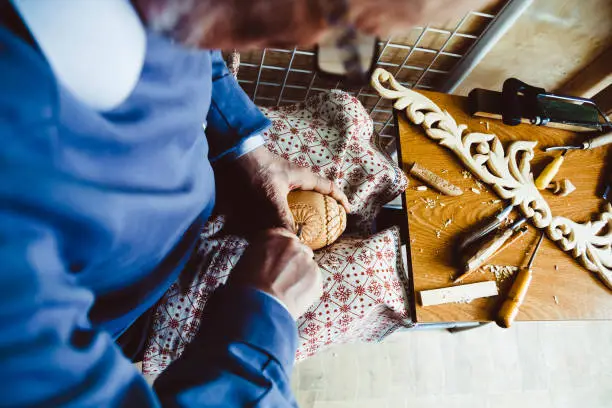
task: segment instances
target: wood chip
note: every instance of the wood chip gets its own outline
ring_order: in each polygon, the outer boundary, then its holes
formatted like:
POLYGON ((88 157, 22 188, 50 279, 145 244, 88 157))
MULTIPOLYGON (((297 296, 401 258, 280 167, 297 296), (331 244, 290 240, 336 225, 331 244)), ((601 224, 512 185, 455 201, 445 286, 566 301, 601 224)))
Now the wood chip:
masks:
POLYGON ((555 272, 556 271, 558 271, 559 270, 558 265, 554 265, 555 272))
POLYGON ((558 305, 559 303, 558 299, 556 295, 554 295, 553 298, 556 304, 558 305))
POLYGON ((425 207, 431 209, 435 208, 437 205, 437 201, 433 199, 429 198, 423 199, 425 198, 420 198, 423 203, 425 203, 425 207))
POLYGON ((449 218, 449 219, 446 220, 444 224, 444 228, 448 227, 450 224, 451 226, 451 224, 453 220, 449 218))
POLYGON ((463 178, 466 179, 472 178, 472 177, 471 173, 467 170, 463 170, 462 173, 463 178))
POLYGON ((426 191, 428 190, 427 186, 421 185, 422 186, 417 186, 415 189, 418 191, 426 191))
POLYGON ((502 282, 512 276, 517 272, 519 268, 515 266, 507 265, 486 265, 481 269, 487 270, 492 273, 493 273, 497 282, 502 282))
POLYGON ((449 172, 448 171, 447 169, 443 169, 442 168, 441 173, 445 174, 449 172))
POLYGON ((488 132, 490 129, 489 122, 487 121, 485 121, 486 129, 488 132))
POLYGON ((475 181, 475 183, 477 187, 477 188, 481 189, 483 188, 483 184, 481 182, 477 181, 475 181))
POLYGON ((439 239, 441 236, 441 232, 440 230, 436 230, 436 237, 439 239))
POLYGON ((447 205, 445 204, 440 202, 439 204, 441 207, 445 207, 447 205))
POLYGON ((471 190, 473 192, 476 194, 481 194, 480 190, 477 189, 472 187, 471 190))

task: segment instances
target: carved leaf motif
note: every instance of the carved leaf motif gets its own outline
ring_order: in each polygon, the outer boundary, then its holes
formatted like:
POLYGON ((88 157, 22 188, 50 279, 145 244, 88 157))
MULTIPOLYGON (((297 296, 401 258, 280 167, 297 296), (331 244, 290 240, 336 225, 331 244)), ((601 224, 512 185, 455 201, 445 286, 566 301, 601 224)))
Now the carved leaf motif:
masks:
POLYGON ((580 224, 563 217, 553 217, 549 205, 535 186, 530 163, 534 156, 533 150, 538 142, 526 141, 517 141, 510 144, 505 152, 502 143, 495 135, 467 131, 467 126, 463 124, 458 125, 452 116, 422 94, 403 87, 391 74, 383 69, 379 68, 374 71, 371 80, 371 85, 383 98, 395 100, 394 108, 405 111, 408 118, 412 123, 422 126, 427 136, 453 151, 466 167, 481 180, 490 185, 500 197, 519 207, 522 213, 531 220, 537 228, 545 228, 548 234, 564 251, 568 252, 588 269, 599 274, 603 282, 612 290, 612 206, 608 205, 597 221, 580 224))

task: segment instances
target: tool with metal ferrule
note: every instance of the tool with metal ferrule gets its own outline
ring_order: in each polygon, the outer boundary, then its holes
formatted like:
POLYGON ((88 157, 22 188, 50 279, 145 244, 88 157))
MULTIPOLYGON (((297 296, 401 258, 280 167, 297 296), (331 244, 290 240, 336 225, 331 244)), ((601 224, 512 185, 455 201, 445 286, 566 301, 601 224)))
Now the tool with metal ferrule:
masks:
POLYGON ((544 231, 540 237, 536 246, 526 267, 521 268, 518 272, 507 297, 502 305, 497 317, 496 322, 501 328, 507 328, 511 326, 514 321, 525 298, 533 276, 532 267, 537 253, 540 247, 544 237, 544 231))
POLYGON ((543 190, 547 188, 550 183, 557 174, 560 168, 563 163, 568 150, 565 150, 561 155, 553 159, 553 161, 548 164, 540 174, 535 181, 535 185, 539 190, 543 190))
POLYGON ((497 228, 509 215, 513 209, 513 205, 509 205, 496 215, 489 221, 484 224, 479 228, 465 238, 459 245, 457 249, 459 253, 463 253, 470 245, 476 242, 497 228))
POLYGON ((460 282, 480 267, 489 259, 496 254, 501 247, 509 240, 526 220, 526 218, 522 217, 516 221, 508 228, 483 245, 466 263, 464 269, 465 272, 454 281, 454 283, 460 282))
POLYGON ((605 134, 592 138, 586 141, 579 145, 556 146, 544 148, 545 153, 546 152, 558 150, 588 150, 604 146, 612 143, 612 132, 610 132, 605 134))
MULTIPOLYGON (((500 247, 483 260, 483 263, 491 259, 520 240, 524 236, 528 229, 525 225, 524 227, 520 229, 516 232, 512 234, 510 238, 500 247)), ((454 280, 453 283, 459 283, 472 274, 476 269, 472 269, 466 271, 454 280)))

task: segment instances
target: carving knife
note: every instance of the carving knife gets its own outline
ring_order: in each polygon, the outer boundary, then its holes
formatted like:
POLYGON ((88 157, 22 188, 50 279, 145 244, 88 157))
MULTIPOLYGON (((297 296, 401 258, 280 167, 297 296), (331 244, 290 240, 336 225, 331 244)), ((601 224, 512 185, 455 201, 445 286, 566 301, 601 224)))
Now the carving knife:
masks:
POLYGON ((464 239, 459 245, 458 250, 461 253, 469 246, 488 234, 499 226, 509 215, 513 209, 513 205, 509 205, 493 218, 464 239))

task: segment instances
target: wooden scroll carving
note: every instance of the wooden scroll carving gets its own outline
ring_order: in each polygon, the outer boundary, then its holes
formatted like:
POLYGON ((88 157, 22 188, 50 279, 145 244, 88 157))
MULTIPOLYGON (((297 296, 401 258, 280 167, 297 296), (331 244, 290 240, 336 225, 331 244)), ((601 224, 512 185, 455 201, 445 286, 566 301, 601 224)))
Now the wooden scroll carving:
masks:
POLYGON ((453 117, 425 96, 402 86, 385 69, 377 68, 372 75, 371 84, 383 98, 394 100, 394 109, 405 110, 408 120, 424 129, 427 136, 454 152, 467 168, 482 181, 490 185, 501 198, 511 201, 538 228, 546 230, 548 236, 563 250, 568 252, 589 270, 595 272, 608 287, 612 290, 612 206, 608 203, 597 220, 581 224, 559 216, 553 216, 549 205, 535 186, 530 164, 537 142, 527 141, 517 141, 509 144, 506 150, 499 139, 495 135, 468 131, 466 125, 456 123, 453 117))

